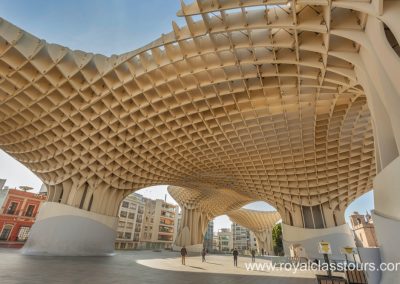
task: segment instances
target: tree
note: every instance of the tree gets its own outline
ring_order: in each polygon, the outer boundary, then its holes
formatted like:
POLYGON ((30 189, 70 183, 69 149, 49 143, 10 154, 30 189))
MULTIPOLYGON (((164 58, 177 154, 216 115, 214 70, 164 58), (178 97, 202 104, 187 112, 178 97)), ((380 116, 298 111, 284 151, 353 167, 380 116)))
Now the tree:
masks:
POLYGON ((29 191, 33 189, 32 187, 28 186, 19 186, 20 189, 26 192, 27 191, 29 191))
POLYGON ((283 250, 282 235, 282 228, 281 223, 274 225, 272 232, 273 248, 275 255, 282 255, 284 254, 283 250))

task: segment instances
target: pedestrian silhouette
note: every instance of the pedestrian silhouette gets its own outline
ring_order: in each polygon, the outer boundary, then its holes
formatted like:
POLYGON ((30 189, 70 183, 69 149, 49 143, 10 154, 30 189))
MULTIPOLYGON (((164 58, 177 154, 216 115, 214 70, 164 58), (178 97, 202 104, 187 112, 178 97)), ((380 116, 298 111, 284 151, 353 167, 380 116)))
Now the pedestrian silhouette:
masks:
POLYGON ((255 262, 255 255, 256 253, 254 249, 251 250, 252 262, 255 262))
POLYGON ((206 254, 206 250, 204 247, 201 253, 202 258, 202 262, 205 262, 207 260, 205 258, 206 254))
POLYGON ((236 248, 233 250, 234 265, 236 268, 237 266, 238 256, 238 252, 236 248))
POLYGON ((181 250, 182 265, 185 265, 185 260, 187 253, 187 251, 184 245, 181 250))

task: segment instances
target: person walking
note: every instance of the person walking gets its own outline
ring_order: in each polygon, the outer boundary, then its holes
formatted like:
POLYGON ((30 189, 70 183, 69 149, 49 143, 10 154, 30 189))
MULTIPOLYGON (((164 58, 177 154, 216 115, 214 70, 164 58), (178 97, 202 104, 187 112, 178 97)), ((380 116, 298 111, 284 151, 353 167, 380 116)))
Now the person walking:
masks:
POLYGON ((185 260, 187 253, 187 251, 184 245, 181 250, 182 265, 185 265, 185 260))
POLYGON ((205 255, 206 257, 206 250, 204 247, 201 253, 202 258, 202 262, 206 262, 205 255))
POLYGON ((261 255, 264 256, 264 248, 262 248, 261 251, 261 255))
POLYGON ((237 266, 238 256, 238 252, 236 248, 233 250, 234 265, 236 268, 237 266))
POLYGON ((252 261, 254 264, 255 260, 255 255, 256 253, 254 249, 251 250, 252 261))

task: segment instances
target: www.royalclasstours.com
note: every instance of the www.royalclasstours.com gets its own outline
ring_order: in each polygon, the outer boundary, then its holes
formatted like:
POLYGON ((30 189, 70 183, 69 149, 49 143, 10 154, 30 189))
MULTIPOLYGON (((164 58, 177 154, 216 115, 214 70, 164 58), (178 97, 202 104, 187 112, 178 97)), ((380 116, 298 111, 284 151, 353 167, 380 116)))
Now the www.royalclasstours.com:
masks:
POLYGON ((247 271, 267 271, 271 272, 278 271, 290 272, 295 273, 303 271, 329 271, 327 270, 336 271, 352 271, 356 270, 373 271, 390 271, 388 272, 398 271, 400 268, 400 263, 382 263, 378 265, 375 263, 364 263, 360 264, 352 263, 324 263, 320 264, 314 263, 284 263, 274 264, 270 262, 259 262, 257 263, 245 263, 245 267, 247 271))

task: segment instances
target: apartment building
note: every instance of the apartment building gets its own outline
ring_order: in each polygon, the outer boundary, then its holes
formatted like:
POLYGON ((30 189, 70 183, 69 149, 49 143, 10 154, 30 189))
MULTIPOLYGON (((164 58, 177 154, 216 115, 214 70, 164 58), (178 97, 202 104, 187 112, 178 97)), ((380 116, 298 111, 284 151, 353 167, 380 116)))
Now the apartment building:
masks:
POLYGON ((31 228, 35 221, 38 212, 41 205, 46 199, 45 195, 28 192, 23 190, 3 188, 5 181, 1 179, 0 198, 0 246, 7 247, 22 247, 28 236, 31 228))
POLYGON ((174 237, 176 234, 178 219, 178 206, 166 202, 160 199, 153 200, 145 198, 145 211, 143 225, 140 240, 140 247, 144 249, 168 249, 172 248, 174 237))
POLYGON ((228 228, 223 228, 218 230, 217 237, 218 237, 217 244, 218 251, 228 253, 232 251, 233 247, 233 238, 231 230, 228 228))
POLYGON ((144 197, 138 194, 134 193, 123 200, 120 206, 119 213, 119 221, 117 231, 117 236, 115 245, 116 249, 135 249, 139 247, 140 235, 142 230, 143 222, 143 218, 145 207, 144 197))
POLYGON ((216 252, 219 251, 219 240, 218 233, 214 235, 213 236, 213 242, 212 251, 216 252))
POLYGON ((231 228, 232 229, 233 247, 242 252, 249 251, 253 249, 257 250, 257 247, 256 238, 253 232, 246 228, 236 223, 232 223, 231 228))

